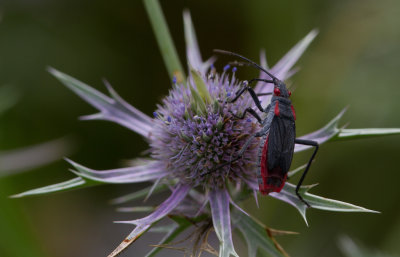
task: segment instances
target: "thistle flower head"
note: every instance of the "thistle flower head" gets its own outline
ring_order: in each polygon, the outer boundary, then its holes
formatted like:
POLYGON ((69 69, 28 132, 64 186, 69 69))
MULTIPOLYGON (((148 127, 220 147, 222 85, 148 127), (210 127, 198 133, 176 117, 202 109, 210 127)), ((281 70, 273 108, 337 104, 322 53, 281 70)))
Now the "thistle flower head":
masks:
POLYGON ((239 99, 234 103, 229 103, 229 101, 241 87, 241 82, 236 79, 234 72, 230 74, 226 68, 220 75, 213 68, 204 75, 192 70, 198 80, 196 85, 194 77, 189 77, 187 84, 175 84, 169 94, 158 107, 155 113, 155 122, 150 141, 152 155, 168 172, 170 178, 176 178, 180 181, 195 186, 201 185, 206 188, 224 187, 226 182, 242 183, 246 181, 254 181, 255 175, 254 169, 256 161, 257 140, 253 141, 252 145, 240 160, 221 167, 221 164, 230 162, 251 135, 257 132, 259 127, 251 118, 239 119, 232 116, 243 113, 246 108, 250 107, 251 103, 248 96, 239 99), (200 93, 199 87, 203 87, 204 95, 200 93))
MULTIPOLYGON (((25 192, 14 197, 18 197, 66 190, 105 183, 135 183, 147 181, 154 182, 153 186, 140 191, 114 200, 114 203, 123 203, 147 194, 164 190, 172 190, 171 195, 147 216, 139 219, 119 222, 135 225, 135 228, 109 256, 116 256, 160 220, 171 213, 179 216, 170 216, 174 223, 170 227, 157 229, 169 232, 159 245, 169 242, 180 232, 197 222, 208 222, 205 231, 196 242, 204 241, 200 250, 215 252, 207 242, 210 225, 210 220, 220 243, 219 257, 238 256, 232 243, 232 227, 238 228, 248 244, 249 256, 256 257, 257 248, 262 248, 274 256, 284 255, 265 229, 238 206, 238 201, 253 195, 256 199, 258 187, 255 174, 257 168, 259 139, 247 140, 261 129, 255 119, 250 116, 239 118, 248 107, 252 107, 253 102, 248 94, 243 94, 236 102, 231 101, 243 85, 243 81, 237 79, 235 73, 238 68, 227 65, 218 73, 213 65, 214 57, 203 62, 200 53, 189 13, 185 11, 184 18, 189 74, 186 81, 174 78, 171 90, 154 112, 151 118, 126 102, 105 82, 111 96, 106 95, 71 77, 54 69, 49 69, 52 74, 83 99, 101 112, 97 114, 82 117, 86 120, 102 119, 117 123, 143 136, 149 143, 151 153, 148 159, 142 159, 130 167, 99 171, 88 168, 69 160, 77 177, 71 180, 54 185, 25 192), (233 159, 246 143, 250 143, 240 158, 233 159)), ((338 128, 338 122, 345 111, 342 111, 324 127, 300 138, 316 141, 320 144, 335 138, 348 139, 354 137, 399 133, 399 130, 361 130, 338 128)), ((259 63, 272 74, 283 81, 294 75, 293 66, 316 35, 316 31, 312 31, 296 45, 273 67, 269 69, 263 51, 259 63)), ((357 211, 372 212, 367 209, 346 203, 313 195, 307 192, 313 186, 305 186, 299 191, 303 198, 314 208, 326 210, 352 212, 357 211)), ((295 193, 295 185, 286 182, 280 193, 272 192, 270 196, 295 206, 305 220, 306 206, 295 193)), ((270 100, 266 93, 273 92, 273 86, 260 82, 254 88, 263 106, 267 106, 270 100)), ((306 150, 311 146, 296 145, 294 152, 306 150)), ((304 167, 300 167, 289 172, 289 176, 293 176, 304 167)), ((261 73, 259 79, 270 79, 265 73, 261 73)), ((151 256, 160 249, 155 249, 147 256, 151 256)))

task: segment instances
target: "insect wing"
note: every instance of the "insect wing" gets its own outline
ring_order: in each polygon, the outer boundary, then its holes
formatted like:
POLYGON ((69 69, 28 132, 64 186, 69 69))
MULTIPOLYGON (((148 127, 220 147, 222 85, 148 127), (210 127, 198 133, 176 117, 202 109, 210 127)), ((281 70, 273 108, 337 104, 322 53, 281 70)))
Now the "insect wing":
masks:
POLYGON ((268 146, 268 170, 272 171, 273 170, 278 167, 281 169, 282 177, 286 174, 290 167, 292 161, 294 149, 295 141, 295 123, 291 120, 283 117, 275 116, 273 119, 270 130, 268 146))

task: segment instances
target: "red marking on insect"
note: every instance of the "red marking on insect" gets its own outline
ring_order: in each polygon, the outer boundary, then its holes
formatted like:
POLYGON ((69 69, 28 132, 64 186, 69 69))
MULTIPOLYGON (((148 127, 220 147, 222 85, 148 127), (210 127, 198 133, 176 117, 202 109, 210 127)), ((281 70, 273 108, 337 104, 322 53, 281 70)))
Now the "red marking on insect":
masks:
POLYGON ((294 120, 296 120, 296 116, 294 107, 292 106, 294 105, 291 105, 291 109, 293 114, 294 120))
POLYGON ((261 173, 262 183, 259 184, 259 191, 260 191, 262 195, 266 195, 272 192, 276 192, 279 193, 282 189, 285 183, 287 178, 287 174, 285 174, 283 178, 282 176, 281 167, 274 167, 270 172, 268 169, 268 141, 269 137, 268 135, 263 148, 260 167, 261 169, 261 173))
POLYGON ((275 87, 274 89, 274 93, 276 96, 280 96, 281 93, 279 88, 275 87))
POLYGON ((274 112, 276 116, 280 116, 279 103, 280 102, 276 101, 274 112))
POLYGON ((289 96, 290 97, 292 93, 291 93, 290 89, 288 92, 289 96))

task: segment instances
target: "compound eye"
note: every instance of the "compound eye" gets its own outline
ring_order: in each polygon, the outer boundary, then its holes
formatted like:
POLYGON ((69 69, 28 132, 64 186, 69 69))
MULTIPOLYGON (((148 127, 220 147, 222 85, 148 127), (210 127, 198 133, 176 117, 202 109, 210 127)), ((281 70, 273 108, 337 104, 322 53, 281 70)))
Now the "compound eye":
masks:
POLYGON ((277 88, 274 88, 274 93, 276 96, 280 96, 281 93, 279 88, 275 87, 277 88))
POLYGON ((290 97, 292 93, 291 93, 290 89, 288 92, 289 96, 290 97))

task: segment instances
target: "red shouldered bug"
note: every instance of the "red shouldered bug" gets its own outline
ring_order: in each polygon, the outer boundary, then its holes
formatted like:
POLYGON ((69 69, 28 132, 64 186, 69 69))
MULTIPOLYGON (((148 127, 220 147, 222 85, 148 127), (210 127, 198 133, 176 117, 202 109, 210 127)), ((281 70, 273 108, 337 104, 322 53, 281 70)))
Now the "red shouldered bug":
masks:
POLYGON ((247 58, 232 52, 221 50, 215 50, 215 52, 235 56, 244 60, 253 66, 266 73, 272 80, 262 79, 256 78, 244 83, 244 87, 237 91, 235 97, 228 102, 233 103, 246 91, 249 92, 257 108, 262 112, 267 114, 266 118, 262 120, 255 110, 249 107, 244 112, 241 116, 233 115, 237 118, 243 119, 247 112, 255 117, 262 126, 261 130, 250 137, 238 153, 236 157, 229 162, 221 165, 224 166, 239 159, 250 145, 251 141, 257 137, 262 137, 259 148, 258 163, 259 167, 257 177, 261 194, 266 195, 272 192, 280 192, 284 185, 287 179, 287 173, 291 165, 295 144, 309 145, 316 147, 296 187, 296 193, 299 199, 309 207, 311 206, 299 195, 299 190, 305 177, 318 150, 319 145, 316 141, 297 139, 295 131, 295 123, 296 117, 294 109, 290 99, 291 93, 287 88, 284 82, 280 80, 256 63, 247 58), (274 84, 274 88, 273 93, 256 94, 254 90, 248 85, 256 81, 260 81, 274 84), (263 95, 272 94, 271 103, 264 109, 261 105, 260 101, 257 96, 263 95))

